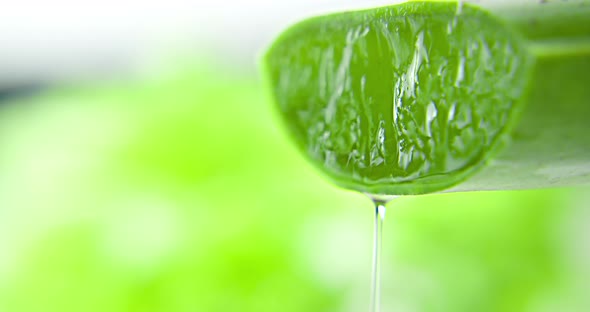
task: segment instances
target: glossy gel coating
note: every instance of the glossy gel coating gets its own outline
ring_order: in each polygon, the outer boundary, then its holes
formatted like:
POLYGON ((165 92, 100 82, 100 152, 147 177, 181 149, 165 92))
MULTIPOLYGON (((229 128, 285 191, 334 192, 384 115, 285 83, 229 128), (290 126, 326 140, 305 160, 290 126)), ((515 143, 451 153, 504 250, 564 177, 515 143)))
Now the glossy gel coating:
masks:
POLYGON ((309 19, 290 28, 272 45, 265 57, 265 70, 278 111, 300 150, 318 167, 341 186, 367 193, 393 195, 426 193, 445 189, 461 181, 483 165, 502 143, 522 102, 530 69, 529 55, 525 51, 523 42, 501 22, 483 10, 467 5, 439 2, 413 2, 369 10, 343 13, 309 19))

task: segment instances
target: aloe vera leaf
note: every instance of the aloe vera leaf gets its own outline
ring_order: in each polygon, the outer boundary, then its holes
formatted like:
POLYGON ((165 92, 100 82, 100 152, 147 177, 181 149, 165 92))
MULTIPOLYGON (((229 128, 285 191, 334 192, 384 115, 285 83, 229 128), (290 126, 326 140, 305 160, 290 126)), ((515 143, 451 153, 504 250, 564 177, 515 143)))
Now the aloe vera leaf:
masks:
POLYGON ((468 3, 444 2, 411 2, 392 6, 312 18, 290 28, 277 39, 265 56, 264 68, 279 113, 300 150, 339 186, 367 193, 396 195, 428 193, 447 189, 462 190, 528 188, 585 183, 590 179, 590 153, 587 149, 590 126, 584 121, 590 106, 588 88, 590 78, 587 28, 590 24, 590 15, 578 14, 587 8, 587 2, 563 5, 552 11, 547 9, 554 5, 520 3, 516 6, 495 6, 484 3, 485 9, 468 3))

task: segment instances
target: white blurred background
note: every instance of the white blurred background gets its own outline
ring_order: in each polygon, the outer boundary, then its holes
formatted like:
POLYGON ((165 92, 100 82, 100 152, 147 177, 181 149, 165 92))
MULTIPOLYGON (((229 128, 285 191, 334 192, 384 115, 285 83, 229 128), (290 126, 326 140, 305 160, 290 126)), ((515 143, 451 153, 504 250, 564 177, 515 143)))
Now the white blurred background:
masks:
POLYGON ((132 0, 76 1, 70 0, 40 1, 23 0, 4 2, 0 14, 0 86, 60 79, 70 79, 133 71, 151 66, 163 58, 168 58, 170 53, 176 54, 211 53, 226 55, 225 60, 250 71, 255 70, 257 53, 282 29, 292 23, 309 15, 346 9, 361 8, 398 2, 394 0, 298 0, 294 1, 280 0, 222 0, 218 1, 196 0, 158 0, 144 1, 132 0))

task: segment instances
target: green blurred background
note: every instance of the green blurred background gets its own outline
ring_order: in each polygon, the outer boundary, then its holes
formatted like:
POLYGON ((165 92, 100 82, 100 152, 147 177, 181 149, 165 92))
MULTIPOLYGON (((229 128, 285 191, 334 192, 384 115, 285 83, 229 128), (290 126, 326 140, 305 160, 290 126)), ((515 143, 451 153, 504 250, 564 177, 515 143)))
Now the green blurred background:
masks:
MULTIPOLYGON (((53 88, 29 97, 5 101, 0 108, 0 210, 0 311, 364 311, 368 307, 373 213, 370 201, 362 195, 337 189, 328 183, 299 156, 278 125, 265 92, 255 75, 187 64, 151 77, 53 88)), ((590 284, 590 210, 587 189, 448 194, 401 198, 390 203, 384 236, 383 311, 583 311, 590 306, 588 291, 590 284)))
MULTIPOLYGON (((196 56, 167 57, 166 65, 121 76, 76 76, 79 72, 44 77, 44 88, 27 96, 4 98, 0 103, 0 312, 38 312, 339 311, 367 311, 369 306, 373 209, 370 201, 362 195, 335 188, 299 156, 279 124, 255 67, 256 44, 238 50, 220 45, 196 56)), ((590 194, 587 189, 548 190, 443 194, 400 198, 390 203, 384 233, 383 290, 383 311, 411 312, 536 311, 590 311, 590 194)), ((226 32, 264 22, 265 10, 250 16, 251 24, 239 23, 226 32)), ((3 69, 0 82, 19 76, 3 69)), ((352 1, 323 1, 326 8, 352 1)), ((206 31, 221 36, 222 29, 213 27, 206 31)), ((309 9, 293 15, 309 15, 309 9)))

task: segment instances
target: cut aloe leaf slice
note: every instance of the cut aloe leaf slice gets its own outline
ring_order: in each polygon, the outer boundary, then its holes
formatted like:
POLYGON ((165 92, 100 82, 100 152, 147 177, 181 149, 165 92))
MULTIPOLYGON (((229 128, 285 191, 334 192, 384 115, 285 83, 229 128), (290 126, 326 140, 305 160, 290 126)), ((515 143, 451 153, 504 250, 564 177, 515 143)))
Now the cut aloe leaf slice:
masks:
POLYGON ((274 100, 287 129, 302 152, 339 186, 367 193, 392 195, 428 193, 452 188, 459 190, 527 188, 580 183, 590 179, 590 124, 587 120, 590 106, 590 32, 583 32, 590 26, 590 15, 579 14, 582 10, 590 11, 586 4, 563 6, 544 5, 547 9, 531 11, 529 6, 520 6, 521 14, 508 7, 482 7, 452 2, 411 2, 392 6, 312 18, 290 28, 275 41, 265 56, 264 65, 274 100), (562 28, 540 26, 545 22, 562 28), (565 16, 576 22, 571 26, 565 16))

